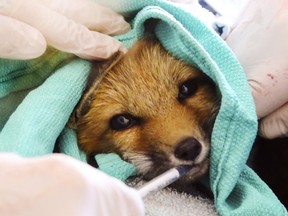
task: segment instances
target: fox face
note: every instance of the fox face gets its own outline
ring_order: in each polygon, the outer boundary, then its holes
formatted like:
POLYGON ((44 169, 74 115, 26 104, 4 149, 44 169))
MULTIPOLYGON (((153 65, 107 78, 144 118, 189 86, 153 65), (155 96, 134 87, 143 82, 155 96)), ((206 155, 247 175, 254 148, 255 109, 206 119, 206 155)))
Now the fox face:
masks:
POLYGON ((93 97, 88 111, 79 121, 77 132, 79 145, 86 153, 109 153, 114 152, 118 154, 125 160, 135 165, 139 172, 147 179, 153 178, 168 169, 180 165, 193 165, 193 169, 188 174, 186 178, 192 181, 203 174, 208 170, 209 161, 208 157, 212 130, 215 119, 219 109, 219 95, 216 87, 209 77, 199 70, 175 58, 166 51, 156 39, 142 39, 135 44, 105 75, 93 97))

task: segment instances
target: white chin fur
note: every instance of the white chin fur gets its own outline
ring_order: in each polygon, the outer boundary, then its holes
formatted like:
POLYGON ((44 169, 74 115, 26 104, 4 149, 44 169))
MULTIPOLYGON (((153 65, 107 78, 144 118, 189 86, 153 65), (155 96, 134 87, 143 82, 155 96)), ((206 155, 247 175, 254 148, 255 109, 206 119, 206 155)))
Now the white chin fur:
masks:
POLYGON ((123 155, 124 159, 129 161, 130 162, 137 168, 138 172, 144 174, 151 170, 153 163, 150 158, 142 154, 138 153, 130 153, 128 152, 123 155))
MULTIPOLYGON (((137 168, 138 172, 145 175, 147 173, 152 170, 153 165, 153 161, 151 161, 151 158, 140 153, 126 152, 123 156, 124 159, 130 162, 137 168)), ((170 155, 169 160, 171 167, 175 167, 181 165, 188 165, 199 164, 205 160, 206 159, 209 152, 209 148, 207 144, 203 141, 200 141, 201 145, 202 145, 202 149, 198 157, 197 157, 195 161, 187 161, 176 158, 173 154, 170 155)))

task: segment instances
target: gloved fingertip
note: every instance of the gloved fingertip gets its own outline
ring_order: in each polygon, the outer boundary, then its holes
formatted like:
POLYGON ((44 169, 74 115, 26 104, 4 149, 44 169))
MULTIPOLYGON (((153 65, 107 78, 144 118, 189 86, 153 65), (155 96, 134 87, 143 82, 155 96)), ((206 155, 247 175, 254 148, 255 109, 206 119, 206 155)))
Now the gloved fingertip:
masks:
POLYGON ((121 23, 122 27, 121 25, 122 29, 120 33, 125 33, 131 30, 131 27, 129 23, 128 23, 123 19, 122 23, 121 21, 122 25, 121 23))
POLYGON ((41 33, 36 30, 34 32, 30 32, 30 34, 26 36, 27 40, 30 40, 28 41, 27 42, 27 47, 28 47, 26 51, 26 55, 30 58, 35 58, 40 56, 45 52, 47 45, 47 43, 44 37, 41 33))
POLYGON ((283 137, 287 137, 288 135, 288 126, 287 121, 285 117, 282 113, 277 110, 275 112, 260 120, 259 124, 259 128, 258 132, 259 136, 260 136, 267 139, 271 139, 283 137))
POLYGON ((119 49, 119 51, 125 54, 126 52, 127 54, 128 49, 122 44, 119 49))
POLYGON ((26 24, 16 20, 9 18, 5 24, 0 30, 0 34, 1 38, 6 38, 2 42, 0 48, 0 58, 12 59, 25 60, 32 59, 38 57, 44 53, 47 45, 44 36, 36 29, 26 24))
POLYGON ((27 49, 17 48, 17 50, 13 49, 14 50, 5 50, 5 53, 1 53, 1 50, 0 53, 0 58, 6 59, 23 60, 29 60, 34 59, 39 57, 45 52, 46 48, 44 50, 44 46, 43 48, 36 48, 38 49, 30 48, 28 47, 27 49))
POLYGON ((259 128, 258 132, 259 136, 260 136, 266 139, 271 139, 275 138, 280 135, 279 132, 280 129, 276 119, 271 117, 272 114, 262 118, 259 122, 259 128))
POLYGON ((100 33, 95 33, 95 40, 90 41, 87 45, 86 47, 82 46, 82 49, 77 52, 75 50, 74 54, 82 58, 89 60, 105 60, 109 58, 114 54, 119 51, 125 53, 127 52, 127 48, 120 42, 114 38, 111 37, 106 35, 96 35, 100 33))
POLYGON ((26 51, 23 53, 23 58, 29 59, 33 59, 39 57, 45 53, 47 47, 45 39, 43 42, 39 42, 38 40, 38 44, 36 41, 29 49, 31 49, 26 51))
POLYGON ((266 125, 260 122, 258 130, 258 134, 259 136, 264 138, 267 139, 272 139, 273 135, 271 138, 271 136, 268 132, 268 135, 266 129, 265 131, 266 128, 265 127, 266 125))
POLYGON ((107 34, 111 35, 117 35, 125 33, 131 30, 130 24, 127 22, 125 20, 122 16, 118 16, 116 17, 115 17, 113 21, 112 21, 110 26, 109 29, 113 32, 107 34))

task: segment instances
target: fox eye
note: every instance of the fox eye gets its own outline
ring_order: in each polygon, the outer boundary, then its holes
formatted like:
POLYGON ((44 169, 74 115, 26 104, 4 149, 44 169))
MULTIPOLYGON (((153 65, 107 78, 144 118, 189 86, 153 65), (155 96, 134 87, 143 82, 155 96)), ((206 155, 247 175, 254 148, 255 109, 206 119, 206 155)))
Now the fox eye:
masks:
POLYGON ((196 79, 192 79, 188 80, 181 84, 179 88, 178 100, 182 100, 181 101, 194 95, 196 92, 198 88, 198 84, 196 79))
POLYGON ((128 114, 120 114, 113 116, 110 120, 110 127, 113 131, 114 130, 118 131, 127 129, 134 125, 136 122, 133 116, 132 116, 128 114))

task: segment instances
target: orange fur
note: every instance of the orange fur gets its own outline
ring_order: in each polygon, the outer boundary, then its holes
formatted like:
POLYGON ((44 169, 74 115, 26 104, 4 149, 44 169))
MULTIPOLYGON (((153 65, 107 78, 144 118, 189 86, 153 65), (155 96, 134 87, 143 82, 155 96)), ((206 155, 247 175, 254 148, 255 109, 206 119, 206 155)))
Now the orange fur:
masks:
POLYGON ((169 168, 181 164, 199 164, 191 175, 191 180, 207 171, 208 163, 207 156, 209 152, 212 127, 219 107, 219 97, 215 86, 209 78, 199 70, 173 57, 154 39, 146 39, 139 40, 105 75, 93 97, 90 109, 79 121, 77 133, 80 146, 88 153, 104 153, 115 152, 138 167, 139 171, 148 176, 152 177, 169 168), (192 137, 202 144, 201 154, 193 161, 179 159, 174 156, 175 149, 179 142, 192 137), (128 114, 137 120, 135 124, 123 130, 111 130, 111 118, 119 114, 128 114), (184 82, 196 78, 200 79, 196 83, 198 87, 196 92, 190 97, 179 100, 179 88, 184 82))

